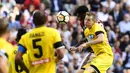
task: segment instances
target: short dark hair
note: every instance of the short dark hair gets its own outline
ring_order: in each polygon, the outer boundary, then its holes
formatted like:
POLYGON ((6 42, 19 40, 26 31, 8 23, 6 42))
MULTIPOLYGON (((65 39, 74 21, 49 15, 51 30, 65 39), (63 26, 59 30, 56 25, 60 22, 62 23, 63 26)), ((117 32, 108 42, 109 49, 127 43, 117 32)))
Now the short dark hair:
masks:
POLYGON ((83 5, 81 6, 79 6, 76 10, 75 15, 79 18, 77 19, 84 20, 86 12, 89 12, 89 10, 87 6, 83 5))
POLYGON ((33 17, 33 21, 36 26, 37 28, 37 26, 41 26, 45 24, 47 20, 47 16, 46 16, 45 12, 44 12, 37 10, 36 12, 35 10, 33 17))
POLYGON ((84 13, 89 12, 89 8, 88 10, 87 6, 83 5, 81 6, 80 6, 76 9, 76 13, 79 14, 80 13, 84 13))
POLYGON ((4 18, 0 18, 0 36, 7 32, 8 28, 8 20, 7 20, 4 18))
POLYGON ((19 28, 17 35, 16 40, 18 43, 21 38, 22 36, 23 35, 27 33, 26 29, 22 28, 20 30, 19 28))

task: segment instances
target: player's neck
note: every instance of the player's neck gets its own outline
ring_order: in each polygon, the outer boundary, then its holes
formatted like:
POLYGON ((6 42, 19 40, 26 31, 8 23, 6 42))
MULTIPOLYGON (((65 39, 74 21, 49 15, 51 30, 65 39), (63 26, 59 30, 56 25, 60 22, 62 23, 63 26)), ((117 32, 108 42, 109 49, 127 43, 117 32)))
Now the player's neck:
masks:
POLYGON ((94 23, 90 26, 87 27, 90 29, 91 29, 95 23, 94 23))
POLYGON ((8 35, 6 34, 4 34, 0 36, 0 38, 5 39, 3 40, 8 40, 8 35))
POLYGON ((35 27, 38 28, 45 26, 46 25, 40 25, 38 26, 35 27))
POLYGON ((88 27, 90 30, 92 26, 88 26, 88 27))

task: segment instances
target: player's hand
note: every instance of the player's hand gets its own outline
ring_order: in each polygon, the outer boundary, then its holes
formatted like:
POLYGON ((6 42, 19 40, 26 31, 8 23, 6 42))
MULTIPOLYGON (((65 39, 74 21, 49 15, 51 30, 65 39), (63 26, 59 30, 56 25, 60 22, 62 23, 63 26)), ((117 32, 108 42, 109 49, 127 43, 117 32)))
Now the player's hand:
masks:
POLYGON ((86 48, 86 43, 81 44, 78 48, 77 46, 77 48, 80 53, 82 51, 85 46, 86 48))
POLYGON ((77 51, 78 50, 76 46, 75 48, 74 46, 70 48, 70 51, 77 51))

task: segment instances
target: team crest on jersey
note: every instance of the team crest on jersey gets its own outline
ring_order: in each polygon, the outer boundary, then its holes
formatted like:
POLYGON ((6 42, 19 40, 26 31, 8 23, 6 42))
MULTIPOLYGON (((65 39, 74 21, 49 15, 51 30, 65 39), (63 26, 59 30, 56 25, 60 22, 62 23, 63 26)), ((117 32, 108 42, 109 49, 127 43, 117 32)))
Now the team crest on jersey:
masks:
POLYGON ((91 34, 87 36, 87 40, 90 41, 95 37, 93 36, 95 35, 91 34))
POLYGON ((14 54, 18 53, 17 52, 17 50, 14 50, 14 54))

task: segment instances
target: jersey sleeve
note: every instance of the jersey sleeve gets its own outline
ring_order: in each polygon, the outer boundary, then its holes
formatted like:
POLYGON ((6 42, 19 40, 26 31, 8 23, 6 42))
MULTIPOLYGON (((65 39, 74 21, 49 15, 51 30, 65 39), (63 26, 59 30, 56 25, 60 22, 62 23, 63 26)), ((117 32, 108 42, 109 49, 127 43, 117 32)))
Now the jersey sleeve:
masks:
POLYGON ((63 47, 64 46, 61 39, 60 33, 56 30, 54 33, 54 44, 53 45, 56 50, 56 48, 63 47))
POLYGON ((105 31, 103 27, 99 24, 96 24, 95 31, 95 35, 97 35, 101 33, 105 34, 104 33, 104 31, 105 31))
POLYGON ((27 49, 26 50, 25 44, 24 37, 23 35, 19 42, 18 47, 18 51, 23 52, 21 53, 25 53, 27 49))
POLYGON ((4 58, 6 61, 7 59, 7 57, 5 52, 0 50, 0 56, 4 58))

